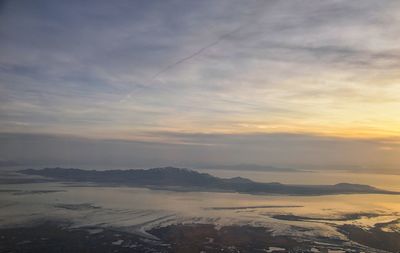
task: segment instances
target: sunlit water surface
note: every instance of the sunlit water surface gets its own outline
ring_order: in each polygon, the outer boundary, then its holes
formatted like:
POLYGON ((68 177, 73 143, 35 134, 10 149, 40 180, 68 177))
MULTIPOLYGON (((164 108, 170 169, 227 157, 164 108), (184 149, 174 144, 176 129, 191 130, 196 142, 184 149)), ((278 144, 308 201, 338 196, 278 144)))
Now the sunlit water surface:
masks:
MULTIPOLYGON (((43 219, 64 219, 73 222, 75 226, 111 226, 138 233, 146 234, 145 230, 152 227, 184 222, 213 223, 218 225, 237 224, 248 224, 271 227, 276 234, 289 234, 301 237, 320 236, 326 236, 344 238, 332 225, 347 223, 366 227, 370 227, 377 223, 392 221, 400 216, 400 196, 371 194, 365 195, 295 196, 271 195, 254 195, 234 193, 194 192, 176 192, 127 187, 101 187, 92 185, 53 183, 37 183, 33 184, 3 184, 0 188, 0 222, 1 226, 8 226, 43 219), (278 220, 271 217, 277 214, 289 214, 319 218, 339 218, 346 213, 375 213, 381 215, 371 218, 363 218, 346 221, 319 221, 315 222, 278 220), (22 190, 25 192, 9 192, 3 190, 22 190), (55 191, 44 193, 32 193, 32 191, 55 191), (307 229, 294 229, 298 227, 307 229)), ((333 184, 341 182, 362 183, 393 190, 399 190, 400 177, 396 175, 355 174, 339 172, 319 173, 297 173, 245 172, 216 170, 212 171, 208 170, 204 172, 223 177, 243 176, 258 181, 303 184, 333 184)))

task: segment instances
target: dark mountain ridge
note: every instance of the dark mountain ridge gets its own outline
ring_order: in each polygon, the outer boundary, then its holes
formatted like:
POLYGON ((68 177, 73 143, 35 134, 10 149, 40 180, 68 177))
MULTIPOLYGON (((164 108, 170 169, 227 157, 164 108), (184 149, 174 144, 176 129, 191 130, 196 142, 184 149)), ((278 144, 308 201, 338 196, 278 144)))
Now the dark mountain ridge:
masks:
POLYGON ((298 195, 319 195, 342 194, 400 194, 399 192, 387 191, 370 186, 357 184, 341 183, 334 185, 289 185, 278 183, 265 183, 255 182, 249 179, 240 177, 230 178, 226 179, 213 176, 206 173, 201 173, 193 170, 171 167, 162 167, 164 168, 121 170, 107 170, 103 171, 91 170, 84 170, 72 168, 58 168, 30 169, 18 171, 24 174, 43 176, 57 181, 72 182, 87 182, 110 185, 118 185, 175 190, 196 191, 221 191, 236 192, 254 194, 275 194, 298 195))

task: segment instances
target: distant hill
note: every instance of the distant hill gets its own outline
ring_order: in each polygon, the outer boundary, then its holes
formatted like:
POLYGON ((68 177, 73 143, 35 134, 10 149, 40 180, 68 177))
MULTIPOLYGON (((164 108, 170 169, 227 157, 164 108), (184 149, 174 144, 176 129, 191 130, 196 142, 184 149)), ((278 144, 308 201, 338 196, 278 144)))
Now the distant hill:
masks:
POLYGON ((192 170, 172 167, 131 170, 108 170, 104 171, 90 170, 85 170, 70 168, 60 168, 28 169, 19 171, 20 173, 32 175, 38 175, 50 178, 57 181, 74 182, 90 182, 105 185, 119 185, 173 190, 186 191, 219 191, 236 192, 254 194, 274 194, 297 195, 320 195, 343 194, 400 194, 400 193, 375 188, 371 186, 365 185, 342 183, 334 185, 289 185, 278 183, 260 183, 244 178, 238 177, 226 179, 213 176, 206 173, 201 173, 192 170))
POLYGON ((250 164, 237 164, 235 165, 205 165, 200 167, 210 169, 232 170, 237 171, 235 170, 244 171, 252 171, 271 172, 301 172, 305 170, 300 170, 292 168, 278 167, 264 165, 250 164))

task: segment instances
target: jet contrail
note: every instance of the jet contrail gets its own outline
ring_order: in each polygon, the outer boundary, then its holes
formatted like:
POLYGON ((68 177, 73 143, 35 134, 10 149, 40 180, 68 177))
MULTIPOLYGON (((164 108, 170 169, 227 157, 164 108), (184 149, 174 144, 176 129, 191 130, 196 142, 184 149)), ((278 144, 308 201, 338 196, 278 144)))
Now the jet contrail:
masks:
POLYGON ((158 76, 166 72, 174 67, 183 63, 201 54, 208 49, 218 44, 225 39, 231 35, 238 32, 240 30, 245 26, 243 25, 227 33, 222 35, 216 40, 205 46, 201 48, 197 51, 192 54, 181 59, 173 63, 166 66, 153 76, 152 80, 153 79, 157 78, 158 76))

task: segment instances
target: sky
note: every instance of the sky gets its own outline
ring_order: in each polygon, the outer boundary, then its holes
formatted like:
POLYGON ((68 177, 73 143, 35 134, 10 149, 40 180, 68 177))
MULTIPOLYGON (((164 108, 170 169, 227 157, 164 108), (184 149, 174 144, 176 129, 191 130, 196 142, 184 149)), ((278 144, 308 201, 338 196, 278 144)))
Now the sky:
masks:
POLYGON ((321 167, 350 166, 396 170, 400 164, 400 24, 400 2, 396 0, 332 0, 328 1, 310 0, 276 1, 261 0, 175 1, 107 1, 103 0, 71 1, 44 0, 32 1, 0 1, 0 160, 16 160, 31 163, 105 163, 138 166, 180 164, 185 165, 213 163, 222 164, 252 163, 285 166, 321 167))

